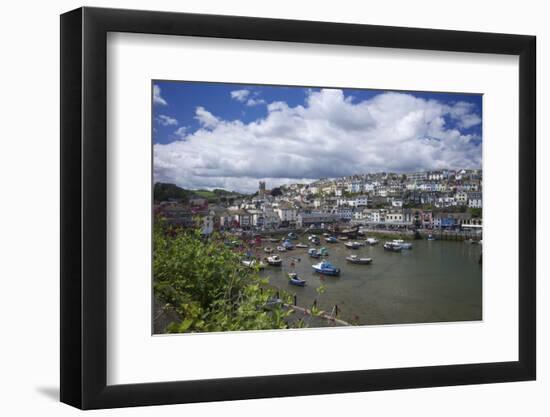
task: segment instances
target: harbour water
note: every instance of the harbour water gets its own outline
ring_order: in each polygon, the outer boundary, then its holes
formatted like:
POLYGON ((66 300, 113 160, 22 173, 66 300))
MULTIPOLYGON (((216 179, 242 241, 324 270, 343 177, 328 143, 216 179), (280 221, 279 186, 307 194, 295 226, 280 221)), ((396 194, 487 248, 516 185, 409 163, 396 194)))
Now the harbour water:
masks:
MULTIPOLYGON (((267 266, 260 274, 269 278, 271 286, 289 291, 297 296, 297 305, 309 308, 317 297, 320 309, 330 312, 337 304, 340 318, 356 325, 370 325, 482 320, 482 268, 480 264, 481 245, 454 241, 438 241, 412 240, 413 249, 400 252, 384 251, 383 240, 375 246, 363 246, 355 250, 346 248, 343 242, 325 244, 324 239, 319 247, 324 246, 329 250, 329 256, 318 259, 309 258, 306 249, 297 249, 277 254, 284 260, 281 267, 267 266), (342 270, 339 277, 322 276, 314 272, 311 266, 325 258, 342 270), (288 285, 288 272, 295 272, 308 282, 304 288, 288 285), (345 258, 351 254, 374 259, 371 265, 350 264, 345 258), (327 290, 320 295, 315 291, 322 283, 327 290)), ((265 244, 264 246, 276 246, 276 244, 265 244)))

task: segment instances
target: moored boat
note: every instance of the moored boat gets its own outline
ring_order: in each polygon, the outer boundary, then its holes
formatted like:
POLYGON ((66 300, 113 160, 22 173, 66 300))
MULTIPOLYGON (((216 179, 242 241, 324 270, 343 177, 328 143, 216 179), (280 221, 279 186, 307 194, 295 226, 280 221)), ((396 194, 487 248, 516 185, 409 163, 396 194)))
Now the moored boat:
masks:
POLYGON ((312 268, 317 272, 325 275, 329 275, 336 276, 340 274, 340 269, 336 267, 329 262, 325 260, 324 260, 320 262, 320 263, 312 265, 312 268))
POLYGON ((277 250, 280 252, 285 252, 286 250, 286 248, 282 246, 277 246, 277 250))
POLYGON ((317 250, 316 248, 310 248, 308 251, 308 255, 313 258, 319 258, 321 255, 317 250))
POLYGON ((358 249, 360 247, 359 243, 354 241, 355 242, 347 242, 344 244, 347 248, 352 249, 358 249))
POLYGON ((329 237, 326 237, 325 241, 328 243, 337 243, 337 241, 336 237, 332 236, 327 236, 329 237))
POLYGON ((427 238, 428 241, 433 241, 437 239, 431 234, 429 234, 427 238))
POLYGON ((320 238, 315 235, 310 235, 308 239, 309 241, 310 242, 316 245, 320 244, 320 238))
POLYGON ((282 262, 282 260, 277 254, 267 257, 267 263, 272 266, 281 266, 282 262))
POLYGON ((338 239, 344 241, 348 240, 349 239, 348 236, 339 236, 338 239))
POLYGON ((308 248, 308 245, 300 242, 301 243, 298 243, 294 246, 297 248, 308 248))
POLYGON ((273 248, 271 247, 265 247, 264 250, 264 252, 268 253, 272 253, 273 252, 273 248))
POLYGON ((295 273, 290 273, 288 274, 289 280, 289 284, 297 286, 305 286, 306 282, 306 281, 298 277, 299 276, 295 273))
POLYGON ((289 240, 285 240, 282 244, 283 247, 287 250, 292 250, 294 247, 293 243, 289 240))
POLYGON ((250 268, 256 268, 263 269, 265 268, 265 264, 262 262, 255 259, 245 259, 240 262, 245 266, 246 266, 250 268))
POLYGON ((366 239, 366 243, 370 245, 375 245, 379 243, 379 240, 373 237, 370 237, 366 239))
POLYGON ((346 257, 346 259, 347 261, 354 264, 368 264, 372 263, 372 258, 361 258, 356 255, 350 255, 346 257))
POLYGON ((399 239, 394 239, 393 242, 401 246, 402 249, 412 249, 412 243, 408 242, 403 241, 405 240, 399 239))
POLYGON ((385 242, 384 247, 385 250, 396 252, 400 252, 403 249, 401 245, 392 241, 390 242, 385 242))
POLYGON ((291 239, 293 240, 298 239, 298 237, 296 233, 292 232, 291 232, 289 233, 288 233, 287 237, 289 238, 287 239, 291 239))
POLYGON ((328 256, 329 254, 328 250, 326 249, 328 248, 322 247, 318 250, 318 251, 321 256, 328 256))

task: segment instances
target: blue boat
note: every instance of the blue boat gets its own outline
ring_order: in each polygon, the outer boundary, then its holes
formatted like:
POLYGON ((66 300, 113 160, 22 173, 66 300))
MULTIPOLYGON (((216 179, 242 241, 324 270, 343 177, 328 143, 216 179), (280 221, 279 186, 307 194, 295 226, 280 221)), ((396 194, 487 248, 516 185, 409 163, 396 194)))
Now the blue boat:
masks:
POLYGON ((309 256, 313 258, 319 258, 321 255, 317 250, 316 248, 310 248, 308 251, 309 256))
POLYGON ((305 286, 306 282, 306 281, 298 277, 296 273, 290 273, 288 274, 289 278, 289 284, 297 286, 301 286, 301 287, 305 286))
POLYGON ((329 262, 325 260, 323 260, 318 264, 312 265, 312 268, 317 272, 325 275, 329 275, 336 276, 340 274, 340 269, 334 266, 329 262))
POLYGON ((289 240, 285 240, 282 244, 283 247, 287 250, 291 250, 295 247, 294 246, 289 240))

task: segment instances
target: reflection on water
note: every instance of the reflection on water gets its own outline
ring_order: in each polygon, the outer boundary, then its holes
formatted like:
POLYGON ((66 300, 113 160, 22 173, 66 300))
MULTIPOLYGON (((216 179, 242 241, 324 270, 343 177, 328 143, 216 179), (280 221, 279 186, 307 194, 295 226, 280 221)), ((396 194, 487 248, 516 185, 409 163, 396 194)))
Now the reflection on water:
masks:
POLYGON ((319 307, 329 311, 337 304, 340 311, 339 318, 361 325, 438 322, 447 321, 469 321, 482 319, 482 268, 478 262, 481 252, 481 245, 450 241, 436 241, 414 240, 412 250, 405 250, 400 253, 384 251, 382 241, 377 246, 366 246, 356 250, 347 249, 341 242, 334 244, 325 244, 330 254, 327 259, 342 270, 340 277, 323 277, 313 272, 311 265, 320 261, 307 256, 307 249, 296 249, 279 255, 283 258, 283 267, 267 267, 261 274, 270 278, 270 284, 297 294, 298 305, 309 307, 318 295, 315 289, 324 283, 327 291, 319 297, 319 307), (351 265, 344 259, 350 253, 373 258, 372 265, 351 265), (308 282, 305 288, 288 285, 287 272, 296 272, 308 282), (293 266, 289 257, 299 257, 300 261, 295 261, 293 266))

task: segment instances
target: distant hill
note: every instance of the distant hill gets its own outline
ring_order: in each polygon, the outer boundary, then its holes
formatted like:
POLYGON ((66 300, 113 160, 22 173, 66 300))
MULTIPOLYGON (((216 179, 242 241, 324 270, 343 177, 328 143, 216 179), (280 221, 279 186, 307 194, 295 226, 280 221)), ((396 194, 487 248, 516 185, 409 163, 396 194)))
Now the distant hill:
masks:
POLYGON ((222 189, 206 190, 188 190, 180 187, 174 184, 166 183, 155 183, 153 192, 155 201, 162 201, 177 200, 188 201, 193 198, 204 198, 211 202, 216 202, 234 199, 245 195, 239 193, 222 189))

